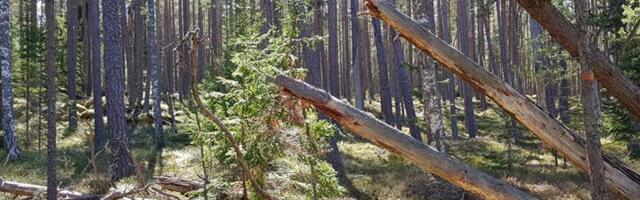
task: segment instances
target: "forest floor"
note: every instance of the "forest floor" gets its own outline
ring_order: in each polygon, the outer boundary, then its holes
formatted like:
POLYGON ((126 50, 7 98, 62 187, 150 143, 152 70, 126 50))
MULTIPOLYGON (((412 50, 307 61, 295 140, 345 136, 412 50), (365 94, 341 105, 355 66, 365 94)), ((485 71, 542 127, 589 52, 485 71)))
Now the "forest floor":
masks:
MULTIPOLYGON (((510 145, 507 141, 507 117, 492 105, 486 110, 477 109, 476 113, 479 131, 479 138, 469 140, 464 130, 462 115, 458 118, 461 136, 457 141, 448 140, 450 148, 449 154, 482 171, 512 184, 541 199, 589 199, 589 186, 587 177, 569 164, 563 164, 562 159, 555 160, 552 152, 543 148, 539 140, 522 128, 517 140, 510 145)), ((398 157, 365 141, 343 134, 339 145, 349 178, 360 194, 346 199, 478 199, 473 195, 432 176, 398 157)), ((203 171, 200 147, 192 144, 186 132, 193 127, 185 122, 192 120, 192 114, 183 112, 178 119, 178 133, 167 132, 169 144, 161 154, 153 151, 153 129, 150 124, 139 124, 132 127, 132 134, 131 146, 134 157, 140 165, 145 176, 160 175, 173 176, 196 181, 202 180, 203 171)), ((91 156, 89 149, 91 134, 91 120, 80 120, 78 131, 72 132, 66 130, 67 124, 64 116, 60 114, 58 133, 58 175, 61 187, 89 193, 105 193, 112 189, 125 190, 135 185, 135 177, 118 182, 114 188, 107 182, 108 174, 108 158, 105 153, 101 153, 96 160, 97 176, 90 167, 91 156)), ((39 137, 37 116, 25 117, 24 99, 16 99, 17 132, 21 135, 20 141, 29 141, 29 145, 22 143, 22 159, 2 164, 0 168, 0 177, 6 180, 41 185, 46 185, 46 122, 42 121, 39 137), (30 136, 23 134, 26 130, 26 119, 30 120, 30 136)), ((275 167, 268 175, 271 191, 285 199, 299 199, 304 193, 300 191, 296 181, 296 176, 304 167, 297 158, 286 157, 275 162, 275 167)), ((209 177, 217 188, 231 194, 239 192, 241 183, 229 181, 239 180, 237 170, 212 161, 212 158, 206 158, 206 165, 209 177)), ((605 139, 603 145, 606 151, 620 157, 636 170, 640 170, 640 161, 630 161, 625 158, 626 149, 625 145, 605 139)), ((10 199, 9 195, 0 193, 0 199, 10 199)), ((140 197, 161 198, 158 196, 140 194, 140 197)), ((375 101, 367 108, 379 108, 375 101)), ((65 113, 64 105, 60 105, 59 113, 65 113)), ((5 158, 5 152, 0 150, 0 158, 5 158)), ((419 103, 417 110, 422 110, 419 103)), ((376 113, 376 109, 368 109, 376 113)))

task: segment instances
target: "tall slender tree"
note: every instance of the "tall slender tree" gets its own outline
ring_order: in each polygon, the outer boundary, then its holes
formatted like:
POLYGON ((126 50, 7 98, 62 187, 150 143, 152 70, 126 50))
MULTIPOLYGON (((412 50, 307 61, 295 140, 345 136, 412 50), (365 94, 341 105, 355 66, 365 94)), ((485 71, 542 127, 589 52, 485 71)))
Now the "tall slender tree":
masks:
POLYGON ((128 102, 131 109, 139 111, 138 108, 142 99, 143 86, 142 85, 143 81, 142 72, 146 65, 146 62, 144 58, 145 48, 144 22, 142 14, 142 8, 143 0, 133 0, 132 8, 133 12, 133 34, 134 38, 133 57, 133 67, 131 67, 131 71, 128 71, 128 88, 129 98, 128 102))
POLYGON ((4 146, 6 149, 8 158, 12 160, 19 159, 21 152, 17 140, 14 123, 13 112, 13 101, 12 76, 11 72, 12 68, 10 37, 9 28, 10 30, 10 19, 9 0, 0 0, 0 67, 2 79, 2 102, 3 118, 2 122, 4 130, 4 146))
POLYGON ((159 50, 157 43, 156 28, 156 9, 154 0, 147 0, 147 6, 148 14, 147 12, 148 21, 147 19, 148 37, 149 41, 148 46, 148 50, 149 54, 148 61, 150 68, 151 88, 152 92, 153 108, 154 128, 155 126, 156 143, 157 147, 162 148, 165 144, 165 138, 162 127, 161 104, 160 92, 161 92, 159 83, 160 77, 159 50))
POLYGON ((363 76, 361 59, 360 58, 361 50, 360 46, 361 41, 361 37, 360 30, 361 32, 360 23, 358 17, 359 4, 358 0, 351 0, 351 13, 350 13, 352 29, 352 57, 353 63, 352 67, 353 71, 353 77, 352 82, 354 90, 355 106, 359 109, 364 110, 364 91, 362 85, 362 80, 363 76))
POLYGON ((77 0, 67 0, 67 66, 67 86, 69 102, 69 111, 69 129, 74 131, 77 127, 77 117, 76 96, 77 56, 77 40, 78 15, 77 10, 78 12, 77 0))
POLYGON ((329 85, 328 91, 333 95, 339 97, 341 92, 339 91, 340 85, 339 77, 340 71, 339 71, 338 40, 338 32, 337 27, 338 23, 337 16, 337 4, 336 0, 327 0, 328 10, 328 32, 329 36, 328 41, 328 57, 329 61, 328 74, 327 72, 329 85))
POLYGON ((581 70, 581 98, 583 110, 583 119, 585 123, 586 145, 586 152, 589 165, 589 172, 592 189, 591 190, 591 197, 595 200, 602 200, 609 199, 604 174, 604 166, 603 157, 601 149, 600 136, 601 130, 601 104, 597 82, 594 77, 592 69, 593 65, 586 56, 588 56, 588 51, 594 51, 589 43, 593 39, 586 25, 587 9, 587 1, 583 0, 573 0, 574 4, 578 28, 579 31, 578 36, 581 41, 579 52, 579 59, 581 70))
MULTIPOLYGON (((325 45, 324 41, 318 41, 315 45, 315 54, 314 58, 318 60, 316 61, 320 66, 322 88, 329 91, 328 80, 328 70, 325 64, 326 55, 325 50, 325 45)), ((314 17, 312 27, 313 31, 313 35, 320 36, 324 36, 324 21, 323 8, 322 10, 324 4, 323 0, 312 0, 313 10, 313 15, 314 17)))
MULTIPOLYGON (((436 148, 440 150, 445 150, 445 135, 441 107, 441 96, 437 87, 437 77, 436 62, 425 56, 422 56, 421 68, 423 97, 422 98, 424 111, 423 112, 424 118, 428 128, 428 144, 435 144, 436 148)), ((430 32, 435 32, 435 10, 433 0, 425 0, 419 8, 419 13, 424 19, 424 25, 430 32)))
MULTIPOLYGON (((457 26, 460 50, 467 56, 472 56, 471 50, 469 46, 470 42, 469 35, 468 8, 466 0, 457 0, 457 10, 458 14, 457 21, 457 26)), ((474 111, 473 100, 474 92, 472 88, 465 82, 461 80, 463 99, 464 97, 464 102, 465 124, 466 130, 470 138, 475 138, 477 134, 477 130, 474 111)))
MULTIPOLYGON (((448 81, 446 92, 446 96, 449 103, 449 118, 450 122, 452 139, 458 139, 458 132, 457 109, 455 105, 456 95, 455 89, 455 85, 456 80, 454 74, 448 71, 444 73, 448 81)), ((438 36, 444 41, 451 44, 451 39, 450 24, 449 15, 450 9, 448 1, 444 0, 439 0, 438 4, 440 8, 438 16, 439 18, 439 32, 438 36)))
POLYGON ((123 56, 121 38, 121 33, 119 6, 122 1, 116 0, 102 0, 103 16, 104 42, 105 50, 104 57, 105 65, 106 81, 111 84, 106 89, 107 104, 109 105, 107 109, 108 125, 110 136, 109 146, 112 155, 110 163, 112 170, 112 180, 117 180, 121 178, 129 176, 133 173, 133 163, 128 145, 129 142, 127 130, 128 127, 124 110, 124 78, 122 62, 123 56))
POLYGON ((373 18, 372 23, 374 32, 374 36, 376 48, 376 52, 378 65, 378 73, 380 89, 380 98, 381 108, 385 122, 390 125, 394 124, 395 118, 393 114, 392 105, 392 101, 390 91, 388 76, 388 62, 386 58, 386 55, 382 33, 381 23, 378 18, 373 18))
POLYGON ((350 102, 351 96, 351 78, 350 74, 351 64, 351 52, 349 43, 350 39, 349 34, 349 27, 350 18, 348 6, 350 1, 346 0, 342 0, 339 7, 341 16, 342 38, 342 61, 340 69, 340 89, 341 91, 339 97, 346 97, 350 102))
MULTIPOLYGON (((408 127, 410 128, 410 133, 412 137, 422 142, 422 137, 419 129, 416 124, 417 119, 413 103, 413 99, 411 91, 412 85, 411 87, 410 79, 408 74, 408 70, 404 66, 404 54, 400 38, 395 38, 396 32, 392 29, 390 33, 394 38, 392 42, 393 48, 393 68, 395 72, 397 78, 395 79, 399 95, 403 105, 404 105, 404 111, 406 112, 407 118, 406 122, 408 127)), ((395 0, 390 0, 391 3, 395 4, 395 0)), ((402 111, 398 110, 396 111, 399 113, 402 111)))
POLYGON ((54 0, 45 0, 45 10, 47 34, 46 60, 47 70, 47 115, 47 128, 48 126, 47 137, 47 200, 56 200, 58 192, 57 193, 58 182, 56 172, 57 159, 56 135, 56 110, 55 106, 56 98, 55 70, 56 46, 56 25, 54 0))
POLYGON ((94 120, 94 143, 96 151, 97 152, 103 148, 106 143, 107 136, 105 132, 103 116, 105 115, 102 106, 102 96, 101 59, 101 45, 99 23, 99 1, 95 1, 89 1, 89 23, 91 59, 92 87, 93 94, 94 120))

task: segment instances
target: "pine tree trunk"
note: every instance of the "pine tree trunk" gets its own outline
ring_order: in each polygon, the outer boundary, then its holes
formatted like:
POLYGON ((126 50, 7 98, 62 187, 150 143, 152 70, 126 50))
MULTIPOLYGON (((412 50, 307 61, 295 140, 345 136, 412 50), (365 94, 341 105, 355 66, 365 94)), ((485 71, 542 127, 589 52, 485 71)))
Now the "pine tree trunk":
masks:
POLYGON ((2 127, 4 130, 4 146, 7 152, 7 157, 11 160, 15 160, 19 158, 21 153, 17 140, 14 123, 13 112, 13 102, 12 73, 11 75, 12 68, 12 64, 10 40, 10 35, 9 31, 10 27, 10 17, 9 4, 8 0, 0 0, 0 67, 2 79, 2 85, 1 83, 2 91, 2 127))
POLYGON ((392 101, 390 91, 388 76, 388 62, 386 59, 386 54, 382 34, 382 30, 380 22, 378 18, 373 18, 372 23, 374 31, 374 36, 375 40, 378 65, 378 73, 380 85, 380 97, 381 109, 383 114, 383 118, 387 124, 392 125, 394 124, 395 118, 393 114, 392 105, 392 101))
POLYGON ((67 64, 68 68, 67 73, 67 81, 69 104, 69 130, 75 130, 77 126, 76 89, 76 80, 77 58, 77 40, 78 14, 77 12, 78 8, 77 4, 77 0, 67 0, 67 43, 67 64))
MULTIPOLYGON (((205 45, 199 45, 197 50, 198 56, 198 61, 197 59, 198 67, 198 77, 194 77, 197 78, 198 82, 202 81, 204 79, 204 75, 207 73, 205 69, 206 61, 205 49, 205 45)), ((202 0, 198 0, 198 23, 197 21, 198 29, 198 37, 200 41, 204 41, 204 34, 205 30, 204 23, 204 19, 202 0)), ((151 34, 148 31, 147 35, 151 34)), ((151 66, 149 69, 151 70, 151 66)))
POLYGON ((362 82, 363 75, 361 59, 360 58, 362 52, 360 51, 361 35, 360 30, 361 32, 360 23, 357 15, 359 8, 359 4, 358 0, 351 0, 351 10, 350 17, 351 15, 352 35, 352 46, 353 74, 353 78, 352 80, 355 103, 356 108, 364 110, 364 100, 362 82))
POLYGON ((609 199, 607 192, 604 175, 604 166, 601 148, 600 136, 602 123, 601 120, 601 104, 597 81, 595 81, 592 69, 592 63, 584 56, 588 56, 588 51, 592 51, 589 45, 589 41, 593 39, 586 24, 587 16, 587 5, 585 0, 574 0, 574 7, 576 15, 577 27, 579 32, 578 35, 580 41, 579 60, 581 67, 581 98, 583 110, 583 119, 585 124, 586 146, 586 151, 589 168, 589 172, 591 184, 591 197, 595 200, 604 200, 609 199))
POLYGON ((337 27, 338 23, 337 16, 337 4, 336 0, 327 0, 328 10, 328 32, 329 36, 328 41, 328 53, 329 65, 328 76, 329 88, 327 88, 327 91, 336 96, 340 96, 340 90, 339 78, 340 70, 339 72, 338 39, 338 34, 337 27))
MULTIPOLYGON (((315 45, 314 53, 315 55, 314 57, 319 66, 321 80, 321 84, 323 89, 327 90, 329 89, 328 82, 328 70, 326 66, 324 61, 326 57, 325 52, 325 46, 324 41, 318 41, 315 45)), ((314 19, 312 25, 312 34, 316 36, 324 36, 324 32, 323 28, 324 24, 324 17, 322 11, 323 4, 323 0, 313 0, 312 2, 314 19)))
POLYGON ((104 57, 105 65, 106 81, 111 84, 106 89, 106 97, 108 106, 107 110, 108 124, 111 137, 110 138, 109 146, 112 156, 110 162, 112 173, 112 180, 118 180, 133 174, 133 163, 128 145, 129 141, 127 130, 128 128, 124 108, 124 78, 122 62, 123 57, 122 53, 121 38, 121 25, 119 22, 120 14, 118 8, 122 2, 118 0, 103 0, 102 4, 103 12, 104 43, 105 49, 104 57))
POLYGON ((103 92, 102 94, 101 61, 101 45, 99 25, 99 8, 98 1, 89 1, 89 14, 90 38, 92 70, 92 78, 93 104, 95 116, 94 127, 94 143, 96 152, 101 151, 106 143, 107 136, 105 132, 104 122, 103 120, 104 112, 102 106, 102 100, 103 92))
MULTIPOLYGON (((457 110, 455 101, 456 97, 455 86, 455 76, 449 70, 444 72, 446 78, 448 79, 448 83, 445 90, 444 90, 446 94, 442 93, 446 97, 449 102, 449 117, 451 129, 452 139, 458 139, 458 133, 457 110)), ((438 5, 441 7, 437 10, 439 11, 438 17, 439 15, 440 30, 438 36, 444 41, 451 44, 451 37, 449 15, 450 9, 448 1, 444 0, 439 0, 438 5)))
MULTIPOLYGON (((432 59, 427 57, 428 56, 421 55, 422 62, 418 64, 421 66, 422 84, 422 89, 423 114, 427 127, 428 144, 433 145, 435 144, 436 148, 441 151, 446 150, 446 134, 444 128, 441 107, 441 95, 437 87, 437 76, 436 64, 432 59)), ((435 10, 433 0, 427 0, 420 7, 418 13, 424 20, 423 27, 433 33, 435 33, 435 10)))
POLYGON ((159 83, 160 79, 159 49, 157 44, 156 33, 156 9, 154 0, 147 0, 148 19, 147 23, 149 43, 148 44, 149 59, 148 61, 150 68, 150 74, 153 105, 153 115, 155 131, 156 140, 156 144, 158 148, 164 147, 165 143, 165 138, 162 126, 162 119, 161 112, 162 114, 161 101, 161 92, 159 83))
MULTIPOLYGON (((322 88, 321 67, 318 59, 314 57, 317 53, 312 48, 307 45, 304 45, 302 51, 303 49, 303 57, 308 70, 308 74, 305 81, 310 84, 316 86, 314 87, 322 88)), ((338 174, 337 175, 341 183, 344 184, 348 182, 348 181, 340 153, 339 149, 338 149, 336 137, 335 136, 330 138, 329 145, 330 145, 330 149, 328 153, 328 161, 334 169, 338 174)), ((302 32, 300 36, 303 38, 311 37, 311 29, 312 27, 308 24, 302 24, 302 32)))
POLYGON ((146 60, 144 59, 145 47, 144 22, 142 14, 142 0, 133 0, 133 20, 134 46, 133 50, 134 64, 131 71, 128 72, 129 81, 128 85, 129 97, 129 105, 135 113, 138 113, 140 108, 139 107, 141 103, 143 94, 143 81, 142 72, 146 65, 146 60))
POLYGON ((349 29, 350 15, 348 10, 349 0, 340 0, 340 7, 342 32, 342 39, 343 37, 342 44, 343 56, 340 74, 340 82, 341 80, 340 89, 341 91, 339 97, 345 98, 350 101, 351 97, 351 82, 350 69, 352 65, 351 53, 350 44, 349 29))
MULTIPOLYGON (((57 149, 56 144, 56 112, 55 103, 56 101, 55 61, 57 49, 56 48, 56 39, 55 35, 56 31, 56 22, 55 15, 54 0, 45 0, 45 7, 46 25, 47 33, 46 54, 47 76, 47 131, 47 191, 47 200, 53 200, 57 199, 57 193, 58 181, 56 173, 57 157, 56 153, 57 149)), ((5 109, 5 117, 7 111, 5 109)))
MULTIPOLYGON (((417 119, 413 103, 413 97, 411 91, 411 86, 410 79, 408 74, 408 70, 404 66, 404 54, 401 41, 396 38, 392 41, 393 49, 393 63, 396 73, 396 83, 398 90, 398 95, 402 101, 402 105, 404 105, 404 110, 406 113, 406 124, 410 129, 410 135, 419 141, 422 141, 422 137, 419 129, 416 124, 417 119)), ((398 34, 394 31, 396 30, 391 30, 390 33, 393 37, 398 34)), ((395 0, 389 1, 393 4, 395 4, 395 0)))
MULTIPOLYGON (((467 56, 472 57, 472 53, 468 43, 470 43, 468 25, 469 27, 468 18, 468 9, 466 0, 457 0, 457 10, 458 14, 457 21, 457 26, 459 42, 460 51, 467 56)), ((477 129, 475 119, 474 109, 473 102, 474 90, 465 82, 461 80, 462 89, 462 93, 464 101, 465 125, 466 130, 470 138, 475 138, 477 134, 477 129)))

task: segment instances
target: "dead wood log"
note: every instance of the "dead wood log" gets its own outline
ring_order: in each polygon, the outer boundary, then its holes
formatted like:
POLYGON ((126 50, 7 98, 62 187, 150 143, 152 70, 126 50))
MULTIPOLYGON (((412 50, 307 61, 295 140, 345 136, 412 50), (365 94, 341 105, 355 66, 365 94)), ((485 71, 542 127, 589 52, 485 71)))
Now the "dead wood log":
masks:
POLYGON ((507 199, 511 200, 520 199, 537 199, 529 195, 510 185, 492 177, 432 148, 425 145, 370 115, 347 104, 323 91, 316 88, 304 82, 295 80, 285 76, 278 76, 276 79, 277 84, 281 86, 285 92, 303 100, 308 103, 314 105, 317 109, 331 117, 344 127, 350 130, 354 133, 368 140, 378 146, 388 150, 406 159, 416 165, 427 171, 467 190, 480 195, 488 199, 507 199))
MULTIPOLYGON (((584 139, 555 119, 551 117, 530 100, 494 75, 487 71, 454 48, 441 40, 407 16, 397 10, 385 1, 379 0, 366 0, 366 4, 373 16, 381 19, 398 31, 401 35, 419 49, 439 62, 445 67, 488 96, 526 127, 546 144, 560 153, 583 171, 588 172, 588 165, 584 139)), ((605 162, 605 174, 609 190, 618 195, 633 199, 640 196, 640 175, 624 163, 612 156, 605 155, 603 158, 605 162)))
MULTIPOLYGON (((634 84, 629 78, 625 76, 623 72, 611 62, 603 52, 598 51, 594 43, 590 43, 592 51, 587 51, 584 57, 589 65, 593 66, 593 70, 596 80, 601 83, 607 90, 611 94, 632 113, 637 117, 640 117, 640 86, 634 84)), ((578 57, 580 41, 578 35, 578 29, 566 18, 563 15, 549 0, 517 0, 518 3, 538 22, 545 28, 556 41, 560 44, 574 57, 578 57)))
MULTIPOLYGON (((154 176, 151 181, 151 185, 156 185, 165 190, 183 194, 203 188, 204 184, 198 182, 182 179, 176 177, 160 176, 154 176)), ((4 181, 0 178, 0 192, 8 193, 20 196, 35 196, 39 194, 46 194, 46 186, 35 185, 8 181, 4 181)), ((64 199, 119 199, 131 194, 145 190, 150 187, 145 186, 125 193, 119 191, 105 195, 99 195, 83 193, 69 190, 59 190, 58 192, 59 198, 64 199)))
POLYGON ((204 187, 204 184, 197 182, 177 178, 173 177, 161 176, 155 176, 153 177, 155 184, 159 185, 162 189, 163 189, 184 194, 185 193, 197 190, 204 187))
MULTIPOLYGON (((13 194, 21 196, 34 196, 40 194, 45 194, 47 189, 46 186, 35 185, 15 182, 7 181, 0 179, 0 192, 4 192, 13 194)), ((98 195, 86 194, 74 191, 62 189, 58 191, 58 197, 64 199, 97 199, 98 195)))

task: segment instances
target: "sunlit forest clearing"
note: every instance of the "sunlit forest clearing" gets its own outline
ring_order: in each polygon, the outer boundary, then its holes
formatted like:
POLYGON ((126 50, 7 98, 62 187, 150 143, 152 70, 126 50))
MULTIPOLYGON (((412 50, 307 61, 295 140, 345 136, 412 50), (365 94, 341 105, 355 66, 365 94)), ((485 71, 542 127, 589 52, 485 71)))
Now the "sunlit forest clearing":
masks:
POLYGON ((193 0, 0 0, 0 97, 1 103, 0 199, 462 199, 637 199, 640 195, 640 33, 640 1, 634 0, 193 0))

